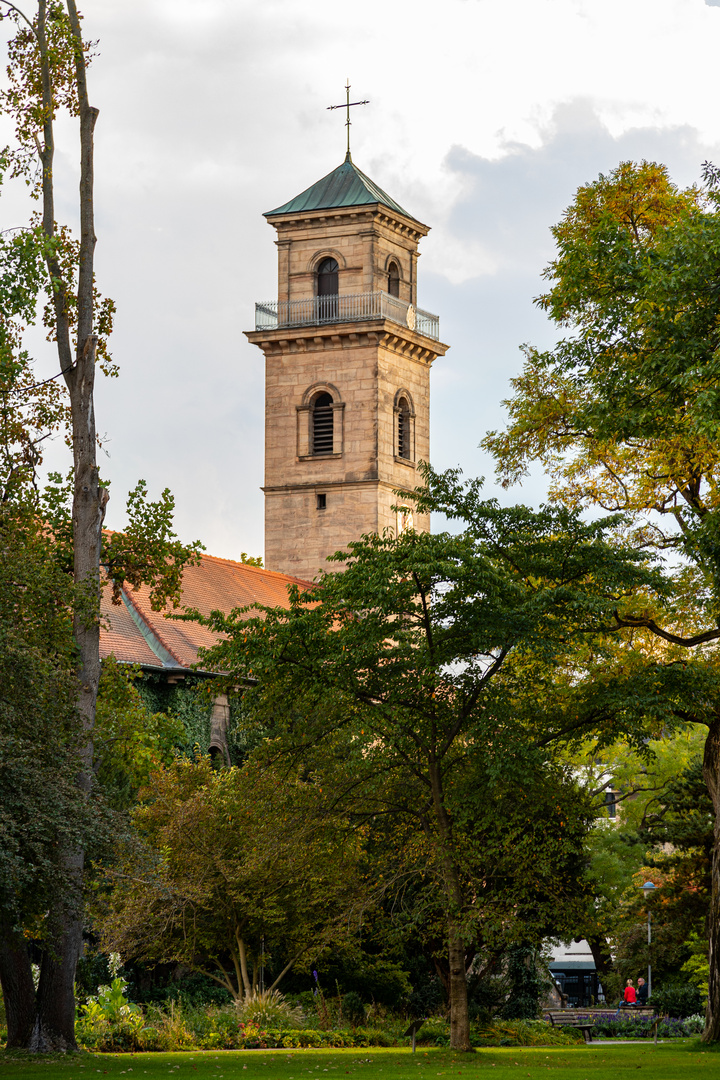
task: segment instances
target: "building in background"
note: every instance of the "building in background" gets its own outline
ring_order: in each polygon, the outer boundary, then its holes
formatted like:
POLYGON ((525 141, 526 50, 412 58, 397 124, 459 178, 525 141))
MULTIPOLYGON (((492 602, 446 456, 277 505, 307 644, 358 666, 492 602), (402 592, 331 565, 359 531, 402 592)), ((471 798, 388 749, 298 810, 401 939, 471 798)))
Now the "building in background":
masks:
POLYGON ((569 944, 556 943, 552 945, 553 958, 549 965, 551 975, 567 999, 566 1004, 571 1007, 586 1008, 604 1001, 604 992, 599 980, 594 959, 587 940, 573 941, 569 944))
MULTIPOLYGON (((265 215, 278 233, 278 299, 256 305, 256 329, 246 336, 261 348, 266 359, 265 515, 265 569, 203 555, 199 565, 186 568, 183 578, 183 603, 206 614, 254 604, 286 605, 290 583, 311 581, 325 565, 326 557, 367 533, 430 527, 428 518, 415 514, 411 499, 397 499, 396 489, 411 490, 419 484, 418 462, 429 459, 429 379, 431 364, 448 349, 439 340, 439 318, 417 308, 418 242, 429 231, 353 165, 349 151, 343 164, 294 199, 265 215)), ((122 592, 122 605, 113 607, 105 590, 101 655, 140 666, 148 677, 167 687, 204 676, 193 668, 199 647, 211 645, 215 637, 204 627, 167 618, 171 611, 152 612, 147 589, 122 592)), ((209 750, 227 760, 228 702, 217 697, 211 724, 209 750)))
MULTIPOLYGON (((113 655, 120 664, 137 666, 150 681, 162 691, 179 684, 190 684, 204 678, 212 678, 211 674, 195 668, 199 648, 213 646, 218 636, 196 622, 172 619, 173 609, 168 606, 159 611, 153 611, 150 600, 150 587, 145 585, 136 590, 121 589, 119 606, 112 604, 109 587, 103 590, 100 647, 101 661, 113 655)), ((186 567, 183 574, 183 604, 208 616, 213 610, 229 611, 256 603, 271 606, 288 606, 288 587, 293 584, 307 585, 285 575, 271 572, 259 567, 203 554, 198 565, 186 567)), ((229 765, 228 735, 230 710, 226 695, 217 695, 214 700, 207 742, 209 752, 229 765)))

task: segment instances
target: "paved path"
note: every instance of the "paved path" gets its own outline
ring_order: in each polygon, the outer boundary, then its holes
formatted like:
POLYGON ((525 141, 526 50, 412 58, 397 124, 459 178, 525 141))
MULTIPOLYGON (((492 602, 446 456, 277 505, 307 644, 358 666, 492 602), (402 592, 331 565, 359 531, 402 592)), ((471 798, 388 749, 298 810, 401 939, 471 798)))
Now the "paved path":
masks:
MULTIPOLYGON (((596 1047, 622 1046, 635 1045, 655 1045, 654 1041, 650 1039, 631 1040, 627 1039, 612 1039, 604 1040, 595 1039, 590 1043, 585 1044, 589 1048, 596 1047)), ((657 1045, 664 1044, 666 1040, 659 1038, 657 1045)), ((680 1042, 683 1040, 672 1040, 680 1042)))

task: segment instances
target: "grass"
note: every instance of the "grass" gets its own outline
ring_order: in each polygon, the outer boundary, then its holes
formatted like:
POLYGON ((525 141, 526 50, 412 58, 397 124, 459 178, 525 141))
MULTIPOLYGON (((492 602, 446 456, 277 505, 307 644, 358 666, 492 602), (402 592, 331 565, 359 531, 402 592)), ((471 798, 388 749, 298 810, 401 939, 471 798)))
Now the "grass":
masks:
POLYGON ((39 1080, 49 1076, 60 1080, 97 1080, 106 1076, 118 1080, 121 1075, 128 1080, 162 1080, 175 1077, 188 1080, 308 1080, 313 1074, 320 1080, 435 1080, 438 1076, 451 1080, 495 1080, 507 1078, 539 1080, 549 1075, 555 1080, 621 1080, 643 1070, 649 1080, 694 1080, 698 1077, 720 1078, 720 1053, 708 1052, 697 1040, 677 1045, 623 1045, 568 1048, 517 1048, 483 1049, 472 1055, 460 1055, 441 1049, 420 1050, 414 1055, 407 1049, 256 1051, 214 1051, 179 1053, 99 1054, 85 1053, 77 1056, 33 1058, 26 1055, 0 1054, 0 1077, 4 1080, 39 1080))

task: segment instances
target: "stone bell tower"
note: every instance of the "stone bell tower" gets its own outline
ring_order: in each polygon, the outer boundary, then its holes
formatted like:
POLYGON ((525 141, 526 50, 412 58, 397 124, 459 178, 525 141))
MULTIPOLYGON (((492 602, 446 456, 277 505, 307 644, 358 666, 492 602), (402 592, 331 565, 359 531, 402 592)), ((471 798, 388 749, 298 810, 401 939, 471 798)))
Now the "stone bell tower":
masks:
POLYGON ((246 336, 263 350, 266 362, 265 461, 265 563, 268 568, 307 579, 338 564, 325 564, 326 557, 366 533, 429 528, 428 518, 390 508, 400 500, 392 492, 417 486, 416 463, 429 459, 429 375, 432 362, 448 348, 439 341, 439 319, 417 308, 417 242, 430 231, 389 197, 353 164, 349 150, 344 163, 292 200, 264 215, 278 232, 278 300, 256 304, 256 329, 246 336))

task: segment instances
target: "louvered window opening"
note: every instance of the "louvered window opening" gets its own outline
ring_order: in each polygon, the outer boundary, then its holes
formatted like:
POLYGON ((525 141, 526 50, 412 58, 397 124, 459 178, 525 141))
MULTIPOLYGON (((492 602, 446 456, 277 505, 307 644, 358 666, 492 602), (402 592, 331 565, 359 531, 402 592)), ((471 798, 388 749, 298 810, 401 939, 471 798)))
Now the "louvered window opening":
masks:
POLYGON ((325 393, 318 396, 313 407, 313 455, 332 453, 334 448, 333 415, 332 398, 330 394, 325 393))
POLYGON ((406 403, 403 398, 400 404, 398 415, 398 439, 397 444, 398 448, 397 452, 399 457, 407 459, 411 458, 410 437, 410 417, 408 408, 406 403))

